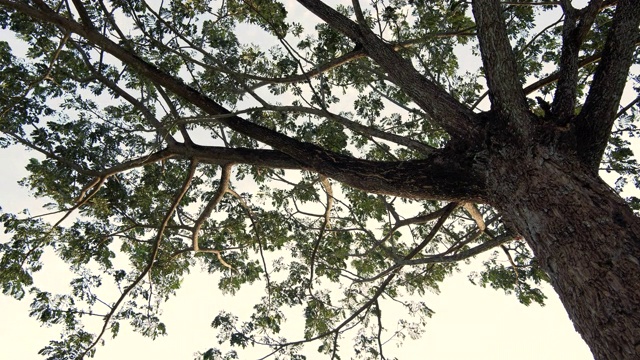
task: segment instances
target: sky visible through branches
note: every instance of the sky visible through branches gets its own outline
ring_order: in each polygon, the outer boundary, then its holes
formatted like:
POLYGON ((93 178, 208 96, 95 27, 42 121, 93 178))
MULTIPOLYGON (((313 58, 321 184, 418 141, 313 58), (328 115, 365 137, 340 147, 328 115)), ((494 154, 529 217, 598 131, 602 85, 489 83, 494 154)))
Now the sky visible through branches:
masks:
MULTIPOLYGON (((421 338, 414 340, 407 338, 400 349, 391 346, 390 353, 401 359, 416 358, 416 354, 436 359, 472 358, 477 359, 564 359, 587 360, 593 357, 574 329, 564 310, 549 285, 543 285, 547 299, 545 308, 535 304, 529 307, 519 304, 515 298, 504 293, 471 285, 465 276, 471 272, 482 270, 482 261, 495 257, 507 267, 511 260, 498 251, 491 251, 463 266, 456 277, 444 281, 439 295, 430 293, 414 298, 424 302, 435 314, 427 323, 421 338)), ((116 340, 105 335, 106 347, 99 345, 95 359, 132 358, 143 357, 181 359, 192 358, 194 353, 216 345, 215 333, 210 326, 212 319, 222 310, 229 309, 239 316, 250 315, 254 304, 260 303, 265 279, 246 285, 234 295, 224 294, 216 288, 226 269, 211 276, 197 266, 184 279, 176 297, 163 304, 161 317, 169 334, 152 341, 135 333, 124 323, 116 340)), ((26 319, 29 303, 0 296, 0 313, 5 320, 0 327, 0 340, 3 344, 3 357, 21 359, 37 359, 36 351, 59 334, 59 328, 41 328, 35 319, 26 319)), ((2 177, 0 187, 3 191, 0 201, 3 211, 17 213, 27 207, 31 216, 48 212, 41 200, 33 200, 26 189, 17 187, 16 182, 29 175, 23 169, 31 157, 40 157, 37 153, 15 146, 3 151, 0 166, 6 175, 2 177)), ((321 221, 325 210, 337 219, 347 211, 333 210, 329 204, 335 200, 338 206, 349 207, 339 199, 350 196, 342 187, 321 177, 311 187, 319 188, 320 200, 297 211, 312 214, 321 221)), ((261 199, 261 187, 249 179, 237 180, 240 170, 232 169, 231 195, 237 199, 236 208, 252 208, 256 203, 265 210, 281 210, 267 198, 261 199), (253 198, 244 197, 244 193, 254 194, 253 198)), ((349 106, 357 101, 358 91, 354 88, 343 94, 313 93, 312 89, 321 89, 328 80, 323 75, 309 80, 313 87, 303 89, 300 96, 306 98, 319 97, 321 105, 335 113, 354 111, 349 106), (340 104, 329 96, 338 96, 340 104)), ((50 292, 69 292, 69 282, 73 277, 54 254, 44 252, 45 270, 35 274, 36 283, 46 284, 50 292)), ((254 91, 255 96, 236 103, 234 110, 244 117, 252 108, 263 106, 262 99, 273 108, 294 101, 294 97, 274 96, 275 91, 265 86, 254 91)), ((283 335, 292 340, 303 339, 304 324, 303 307, 289 308, 283 327, 283 335)), ((259 27, 245 24, 236 28, 240 42, 259 44, 264 48, 278 44, 273 38, 259 37, 259 27)), ((289 0, 286 4, 290 16, 310 29, 317 19, 294 2, 289 0)), ((473 56, 468 48, 460 47, 456 49, 463 71, 475 72, 480 66, 478 58, 473 56)), ((212 139, 209 131, 190 131, 191 140, 200 145, 221 145, 227 139, 212 139)), ((384 299, 383 316, 391 325, 403 310, 389 299, 384 299)), ((114 302, 123 290, 109 284, 102 287, 99 298, 107 302, 114 302)), ((304 177, 297 171, 286 171, 278 176, 283 190, 288 189, 288 182, 297 183, 304 177)), ((243 359, 256 358, 270 353, 267 348, 251 347, 240 353, 243 359)), ((537 26, 541 30, 561 19, 559 13, 546 13, 537 26)), ((473 218, 457 215, 456 220, 446 223, 453 229, 461 229, 464 225, 473 224, 473 218)), ((407 218, 423 209, 414 205, 399 205, 397 209, 407 218)), ((102 326, 102 318, 85 321, 86 331, 97 333, 102 326)), ((384 231, 379 222, 371 221, 365 223, 377 237, 383 237, 384 231)), ((283 250, 269 253, 271 262, 281 256, 289 262, 288 253, 283 250)), ((387 324, 385 338, 393 345, 395 341, 393 327, 387 324)), ((234 250, 216 254, 222 266, 234 250)), ((348 347, 354 334, 348 333, 341 341, 342 348, 348 347)), ((381 114, 391 116, 392 103, 384 99, 387 109, 381 114)), ((217 221, 224 221, 227 215, 219 212, 211 217, 217 221)), ((201 117, 183 118, 186 123, 200 123, 201 117)), ((103 107, 112 100, 106 94, 99 98, 103 107)), ((113 261, 116 267, 127 267, 126 259, 113 261)), ((13 40, 14 53, 20 53, 20 41, 13 40)), ((196 212, 203 204, 195 201, 190 209, 196 212)), ((478 103, 477 109, 486 109, 487 99, 478 103)), ((253 224, 249 216, 245 221, 248 233, 253 224)), ((158 118, 171 109, 156 109, 158 118)), ((50 221, 56 222, 64 214, 54 214, 50 221)), ((312 359, 317 345, 313 343, 309 352, 312 359)), ((348 116, 342 113, 338 121, 349 121, 348 116)), ((70 110, 67 116, 78 116, 78 110, 70 110)), ((413 235, 407 230, 400 230, 405 238, 413 235)), ((331 227, 324 223, 321 231, 331 231, 331 227)), ((313 71, 313 64, 305 64, 306 71, 313 71)), ((270 281, 279 281, 281 275, 275 274, 270 281)), ((187 69, 182 69, 185 79, 190 76, 187 69)), ((74 221, 72 217, 60 225, 64 226, 74 221)), ((384 146, 393 140, 379 140, 384 146)), ((158 135, 146 134, 148 141, 158 135)), ((291 43, 297 41, 296 37, 287 38, 291 43)), ((227 272, 232 279, 234 269, 227 272)), ((179 132, 174 137, 184 139, 179 132)), ((491 211, 481 208, 485 215, 491 211)))

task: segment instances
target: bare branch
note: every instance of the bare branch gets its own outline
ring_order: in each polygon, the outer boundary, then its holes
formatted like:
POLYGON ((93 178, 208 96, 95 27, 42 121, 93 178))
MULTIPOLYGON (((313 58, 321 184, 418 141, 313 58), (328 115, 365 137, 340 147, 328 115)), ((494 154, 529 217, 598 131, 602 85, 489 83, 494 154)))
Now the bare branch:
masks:
POLYGON ((630 102, 625 106, 616 114, 616 118, 618 118, 624 114, 634 106, 640 103, 640 96, 637 96, 635 99, 630 102))
POLYGON ((619 0, 611 27, 602 54, 602 59, 595 73, 591 88, 580 113, 575 121, 578 147, 578 154, 584 163, 596 172, 608 141, 611 129, 615 120, 619 104, 626 82, 629 69, 632 63, 633 55, 638 37, 638 27, 640 23, 640 2, 633 0, 619 0))
POLYGON ((170 144, 175 144, 177 142, 170 133, 145 105, 121 87, 115 82, 108 78, 92 65, 88 55, 83 50, 76 42, 72 42, 73 46, 78 52, 85 63, 88 69, 97 80, 108 88, 131 104, 136 110, 140 112, 150 125, 153 126, 164 141, 170 144))
POLYGON ((518 131, 525 135, 528 128, 529 110, 519 79, 515 56, 509 42, 499 0, 473 0, 473 11, 476 21, 479 42, 489 94, 493 109, 505 120, 518 124, 518 131))
POLYGON ((378 327, 377 335, 378 351, 379 355, 382 360, 386 360, 386 359, 383 354, 383 345, 381 339, 383 327, 382 325, 382 321, 381 308, 380 308, 378 300, 376 299, 375 304, 374 302, 375 307, 373 311, 377 319, 377 329, 378 327))
POLYGON ((82 22, 85 26, 93 28, 95 26, 94 25, 87 11, 87 10, 81 0, 72 0, 75 8, 79 15, 82 22))
POLYGON ((416 247, 408 254, 404 258, 404 260, 412 259, 422 251, 430 242, 435 236, 448 218, 455 210, 459 204, 455 202, 453 202, 442 208, 442 214, 434 225, 430 232, 421 243, 416 247))
POLYGON ((106 331, 111 319, 121 304, 128 295, 144 278, 151 270, 155 262, 160 247, 160 243, 164 235, 164 232, 179 204, 182 199, 186 194, 189 188, 197 167, 197 161, 191 161, 190 167, 186 178, 181 189, 176 194, 175 198, 170 207, 167 211, 163 221, 158 229, 152 248, 149 254, 149 258, 145 267, 129 286, 127 286, 109 312, 104 318, 104 324, 101 331, 95 339, 84 351, 78 358, 82 360, 98 343, 106 331))
POLYGON ((329 180, 325 177, 321 175, 320 181, 325 191, 326 195, 326 201, 325 212, 323 222, 318 235, 314 243, 314 246, 310 257, 309 286, 309 291, 311 292, 312 285, 314 273, 315 261, 318 249, 327 229, 330 227, 331 213, 333 206, 334 199, 331 184, 329 180))
MULTIPOLYGON (((546 77, 541 79, 540 79, 524 88, 524 93, 528 95, 544 87, 545 86, 555 82, 560 78, 560 72, 556 72, 546 77)), ((598 61, 601 59, 601 52, 593 55, 585 57, 578 62, 578 67, 581 68, 598 61)))
POLYGON ((482 232, 486 229, 486 225, 483 219, 482 215, 479 211, 476 205, 472 203, 464 203, 463 206, 464 208, 471 217, 476 223, 478 227, 478 229, 482 232))
MULTIPOLYGON (((367 54, 363 48, 356 48, 345 54, 321 64, 303 73, 284 78, 272 78, 254 75, 231 72, 227 69, 217 69, 237 77, 260 81, 249 88, 255 90, 261 87, 271 84, 278 84, 304 82, 311 78, 327 72, 345 64, 367 56, 367 54)), ((426 34, 420 37, 390 44, 395 51, 408 48, 432 39, 439 38, 443 38, 457 36, 471 36, 476 34, 470 31, 476 27, 470 27, 465 29, 454 31, 445 31, 426 34)))
POLYGON ((480 134, 480 120, 474 113, 433 82, 428 80, 414 68, 410 61, 401 57, 394 49, 392 45, 387 44, 369 29, 354 22, 320 1, 314 0, 298 0, 299 3, 319 17, 335 30, 340 32, 354 41, 363 46, 368 56, 374 60, 388 73, 390 79, 407 93, 417 105, 421 107, 428 114, 453 137, 468 141, 479 138, 480 134))
MULTIPOLYGON (((453 158, 451 154, 440 153, 431 155, 426 159, 415 162, 407 161, 397 163, 376 162, 363 160, 325 150, 313 144, 301 142, 278 132, 232 115, 220 118, 218 122, 233 130, 269 145, 294 159, 303 166, 356 188, 365 188, 371 192, 407 197, 472 201, 482 202, 485 184, 482 180, 482 174, 475 174, 468 161, 453 158), (415 175, 419 168, 420 177, 415 175)), ((99 46, 156 84, 162 86, 213 116, 231 114, 228 110, 180 80, 162 71, 130 51, 115 43, 98 32, 87 28, 52 11, 41 11, 26 5, 7 0, 0 0, 0 4, 45 22, 52 23, 82 36, 99 46)), ((468 117, 462 113, 472 113, 467 109, 463 111, 457 101, 449 103, 450 96, 434 85, 418 79, 420 83, 436 92, 426 92, 421 100, 444 105, 441 119, 446 119, 448 129, 453 127, 458 134, 480 134, 476 125, 469 122, 475 115, 468 117)), ((379 39, 371 40, 373 48, 382 47, 384 53, 396 58, 397 54, 379 39)), ((392 72, 402 68, 394 60, 392 72)), ((351 25, 351 21, 339 15, 351 25)), ((411 67, 410 72, 417 72, 411 67)), ((396 60, 406 62, 401 58, 396 60)), ((412 81, 417 78, 412 75, 412 81)))
MULTIPOLYGON (((371 126, 364 125, 340 115, 332 113, 327 110, 300 106, 278 106, 266 105, 263 109, 278 112, 283 112, 287 111, 305 113, 325 117, 342 125, 348 129, 361 134, 379 138, 385 140, 401 145, 424 154, 430 154, 435 148, 421 142, 402 136, 381 130, 371 126)), ((246 112, 258 110, 259 109, 247 109, 246 112)))
POLYGON ((232 165, 226 165, 222 167, 220 183, 216 191, 205 207, 193 226, 192 245, 192 250, 196 252, 200 251, 198 240, 199 232, 204 223, 210 216, 213 210, 219 203, 222 199, 224 195, 228 190, 231 174, 232 165))
MULTIPOLYGON (((404 262, 417 256, 432 240, 443 227, 444 223, 453 212, 458 207, 459 203, 449 203, 448 205, 429 215, 438 214, 437 219, 439 220, 433 226, 429 234, 424 238, 422 242, 403 257, 394 256, 395 263, 385 270, 372 277, 357 280, 356 283, 369 282, 379 279, 391 273, 392 274, 397 272, 404 266, 404 262)), ((393 230, 388 233, 391 234, 396 230, 393 230)))
POLYGON ((381 246, 391 238, 401 227, 410 225, 423 224, 436 219, 440 218, 448 212, 452 211, 451 206, 454 210, 457 203, 450 203, 448 205, 428 214, 416 216, 411 218, 403 219, 401 220, 397 219, 393 226, 381 239, 377 241, 366 251, 362 254, 357 255, 359 256, 367 256, 376 249, 381 246))
POLYGON ((456 262, 470 258, 486 251, 513 240, 516 237, 512 234, 508 233, 487 241, 471 249, 451 255, 433 255, 418 259, 407 260, 402 263, 404 265, 417 265, 435 263, 447 263, 456 262))
POLYGON ((559 68, 560 77, 556 89, 552 106, 552 111, 559 125, 566 125, 574 114, 578 82, 578 57, 581 45, 587 32, 591 27, 604 1, 605 0, 592 0, 587 7, 580 12, 573 7, 569 1, 562 1, 562 6, 565 16, 562 38, 562 47, 559 68))
POLYGON ((517 268, 517 266, 514 261, 507 247, 503 245, 500 245, 500 247, 506 255, 511 265, 515 275, 516 280, 516 284, 519 284, 520 280, 519 281, 519 276, 517 268))

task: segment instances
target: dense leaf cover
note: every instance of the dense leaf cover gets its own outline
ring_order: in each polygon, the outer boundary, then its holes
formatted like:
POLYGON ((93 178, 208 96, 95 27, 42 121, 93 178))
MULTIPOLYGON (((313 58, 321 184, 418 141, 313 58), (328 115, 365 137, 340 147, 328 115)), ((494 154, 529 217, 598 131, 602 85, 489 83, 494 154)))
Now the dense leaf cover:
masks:
MULTIPOLYGON (((121 323, 131 323, 138 332, 154 338, 167 332, 159 311, 189 273, 201 268, 213 275, 222 291, 231 294, 246 286, 265 293, 251 314, 235 314, 227 308, 211 321, 220 342, 201 352, 204 359, 235 358, 235 349, 264 344, 266 353, 278 358, 304 359, 309 341, 320 352, 336 357, 346 341, 360 358, 383 358, 382 342, 390 337, 417 336, 432 310, 416 298, 428 291, 437 292, 441 282, 458 269, 458 264, 485 252, 484 268, 468 276, 473 283, 513 293, 522 304, 543 303, 545 296, 537 286, 547 279, 522 237, 503 223, 500 212, 465 198, 412 197, 360 185, 358 170, 339 176, 285 150, 297 143, 300 151, 336 159, 353 158, 391 163, 424 159, 446 145, 452 134, 442 125, 358 43, 292 2, 269 0, 186 1, 100 0, 1 0, 0 17, 4 41, 0 41, 0 144, 5 148, 20 146, 33 150, 27 177, 21 181, 35 196, 48 200, 49 215, 1 213, 2 224, 11 239, 0 244, 0 281, 4 295, 31 299, 31 315, 46 324, 58 324, 64 336, 39 351, 49 359, 81 358, 93 354, 103 339, 118 334, 121 323), (33 272, 46 271, 43 253, 55 253, 75 274, 69 293, 53 294, 32 280, 33 272), (279 333, 289 314, 304 316, 304 330, 298 334, 279 333), (396 319, 383 318, 380 311, 393 300, 407 310, 396 319), (81 322, 91 315, 104 317, 104 328, 87 328, 81 322)), ((479 56, 476 25, 467 1, 373 0, 355 9, 350 1, 329 4, 347 18, 365 25, 389 47, 413 64, 418 73, 476 113, 487 110, 484 75, 479 56)), ((555 89, 565 15, 556 2, 506 2, 501 9, 529 106, 542 119, 555 89)), ((631 148, 637 132, 638 98, 621 107, 600 169, 613 174, 618 192, 628 184, 639 186, 637 163, 631 148)), ((577 95, 580 104, 588 90, 615 10, 612 0, 601 3, 580 49, 577 95)), ((628 90, 638 89, 638 74, 630 74, 628 90)), ((640 210, 640 200, 630 197, 630 206, 640 210)), ((363 181, 373 179, 376 174, 362 174, 363 181)))

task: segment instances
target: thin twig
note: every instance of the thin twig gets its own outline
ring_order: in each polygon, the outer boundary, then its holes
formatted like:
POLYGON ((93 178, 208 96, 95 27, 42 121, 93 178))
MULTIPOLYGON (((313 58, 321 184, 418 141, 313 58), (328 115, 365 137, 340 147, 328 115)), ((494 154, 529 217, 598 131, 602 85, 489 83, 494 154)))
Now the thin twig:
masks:
POLYGON ((179 204, 182 199, 186 194, 189 188, 197 167, 197 161, 191 161, 190 167, 186 178, 181 189, 180 189, 166 214, 164 219, 158 230, 156 238, 149 254, 149 258, 145 267, 129 286, 123 291, 121 295, 112 307, 110 311, 104 319, 104 324, 101 331, 96 338, 83 352, 78 358, 82 360, 98 343, 106 331, 111 319, 121 304, 127 296, 141 281, 151 270, 156 260, 159 251, 160 245, 164 232, 179 204))

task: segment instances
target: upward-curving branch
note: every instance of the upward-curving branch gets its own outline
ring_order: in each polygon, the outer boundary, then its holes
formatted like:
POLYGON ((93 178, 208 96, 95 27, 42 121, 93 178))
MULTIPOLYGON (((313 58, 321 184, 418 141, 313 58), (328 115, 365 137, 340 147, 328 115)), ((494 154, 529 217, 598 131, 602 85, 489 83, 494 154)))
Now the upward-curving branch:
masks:
POLYGON ((504 120, 514 123, 523 136, 527 134, 529 117, 529 111, 518 73, 516 59, 509 42, 502 13, 501 2, 497 0, 476 0, 472 2, 474 15, 477 25, 477 31, 484 69, 492 107, 504 120))
POLYGON ((577 136, 578 153, 584 163, 596 172, 609 140, 609 135, 615 120, 619 105, 627 80, 629 69, 633 61, 633 55, 635 51, 635 44, 638 38, 640 22, 640 2, 633 0, 620 0, 617 5, 611 28, 608 34, 599 65, 595 72, 591 88, 579 115, 575 121, 577 136))

